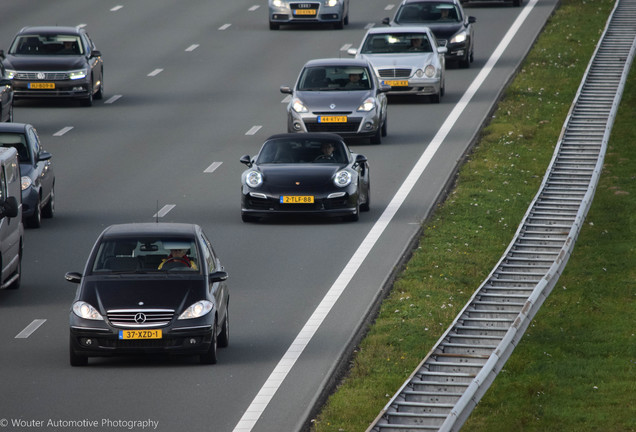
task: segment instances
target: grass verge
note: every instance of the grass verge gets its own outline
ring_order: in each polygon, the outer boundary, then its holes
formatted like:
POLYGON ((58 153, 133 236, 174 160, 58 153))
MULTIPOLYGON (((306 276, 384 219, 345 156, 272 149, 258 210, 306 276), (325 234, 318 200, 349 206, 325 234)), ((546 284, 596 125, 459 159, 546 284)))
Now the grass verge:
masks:
MULTIPOLYGON (((443 333, 500 258, 539 187, 570 106, 614 3, 607 0, 563 0, 505 93, 473 153, 461 169, 454 190, 425 225, 418 248, 379 309, 378 316, 352 358, 349 372, 313 423, 312 432, 363 432, 443 333)), ((464 426, 465 431, 626 431, 636 429, 636 412, 632 400, 636 393, 634 316, 636 223, 636 156, 633 121, 636 116, 636 67, 632 71, 612 136, 599 186, 584 228, 562 276, 503 370, 464 426)))

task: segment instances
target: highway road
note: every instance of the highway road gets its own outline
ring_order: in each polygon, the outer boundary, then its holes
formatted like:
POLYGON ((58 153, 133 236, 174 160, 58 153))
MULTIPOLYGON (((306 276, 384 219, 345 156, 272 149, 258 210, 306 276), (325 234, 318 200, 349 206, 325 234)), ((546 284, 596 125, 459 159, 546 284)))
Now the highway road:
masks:
POLYGON ((240 218, 240 156, 255 153, 268 135, 286 131, 285 104, 279 86, 293 84, 302 65, 311 58, 346 56, 346 48, 358 45, 367 26, 393 15, 395 0, 351 0, 350 24, 342 31, 314 27, 268 30, 266 1, 260 0, 207 1, 129 0, 1 0, 0 5, 0 47, 6 50, 18 29, 26 25, 85 25, 105 60, 105 98, 88 109, 67 101, 22 101, 15 106, 15 121, 35 124, 45 148, 53 154, 56 176, 56 218, 43 220, 42 229, 25 231, 22 289, 0 292, 0 425, 6 430, 79 430, 238 431, 278 432, 301 430, 334 373, 353 349, 352 342, 425 218, 431 212, 511 76, 556 5, 556 0, 523 4, 529 14, 492 68, 484 71, 482 82, 445 136, 437 152, 398 205, 391 204, 397 191, 524 8, 488 4, 466 7, 469 14, 477 17, 475 61, 469 69, 449 68, 441 104, 391 99, 387 136, 380 145, 352 141, 353 150, 367 156, 371 164, 372 208, 355 223, 324 220, 280 219, 245 225, 240 218), (210 236, 230 275, 231 346, 219 352, 219 364, 205 367, 193 358, 93 358, 85 368, 71 368, 68 359, 68 312, 77 286, 63 280, 66 271, 81 271, 96 236, 112 223, 152 221, 163 208, 159 221, 199 223, 210 236), (298 335, 310 334, 295 357, 264 404, 252 404, 298 335), (309 334, 305 325, 325 296, 338 290, 309 334), (240 421, 249 408, 253 422, 240 421))

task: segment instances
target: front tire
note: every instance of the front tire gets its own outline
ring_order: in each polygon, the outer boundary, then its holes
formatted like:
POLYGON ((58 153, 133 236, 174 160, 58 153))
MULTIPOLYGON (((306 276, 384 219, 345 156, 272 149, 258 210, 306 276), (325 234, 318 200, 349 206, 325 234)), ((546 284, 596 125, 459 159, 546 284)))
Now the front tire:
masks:
POLYGON ((38 198, 38 201, 36 202, 33 215, 26 220, 28 228, 40 228, 41 226, 41 219, 42 215, 41 210, 41 202, 38 198))
POLYGON ((226 316, 222 327, 221 332, 218 338, 218 347, 225 348, 229 345, 229 305, 226 305, 226 316))
POLYGON ((55 185, 53 185, 51 189, 49 200, 42 210, 42 216, 45 218, 51 218, 54 216, 55 210, 55 185))
POLYGON ((210 347, 205 354, 200 355, 200 364, 217 364, 217 325, 216 318, 214 324, 212 331, 212 339, 210 347))

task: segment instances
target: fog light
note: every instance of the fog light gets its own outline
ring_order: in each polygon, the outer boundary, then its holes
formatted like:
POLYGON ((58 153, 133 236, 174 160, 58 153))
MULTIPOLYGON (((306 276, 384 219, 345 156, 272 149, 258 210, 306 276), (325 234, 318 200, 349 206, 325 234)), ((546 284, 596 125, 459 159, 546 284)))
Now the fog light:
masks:
POLYGON ((93 342, 94 341, 90 338, 81 338, 80 341, 81 345, 88 346, 92 346, 93 342))
POLYGON ((297 131, 301 131, 302 129, 301 125, 298 123, 294 123, 293 126, 294 130, 297 131))
POLYGON ((189 344, 192 345, 196 345, 198 342, 197 338, 190 338, 189 340, 189 344))
POLYGON ((365 128, 368 130, 372 130, 374 126, 373 122, 368 122, 366 123, 365 124, 365 128))
POLYGON ((81 92, 85 90, 84 87, 80 86, 76 86, 75 88, 74 86, 72 90, 76 92, 81 92))

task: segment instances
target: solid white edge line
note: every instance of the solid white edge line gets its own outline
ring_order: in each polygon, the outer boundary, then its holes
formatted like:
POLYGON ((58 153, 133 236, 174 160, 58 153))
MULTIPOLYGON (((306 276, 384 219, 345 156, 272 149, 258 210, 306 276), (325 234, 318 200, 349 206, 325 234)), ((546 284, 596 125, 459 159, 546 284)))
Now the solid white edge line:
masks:
POLYGON ((488 75, 538 0, 531 0, 515 21, 485 65, 466 91, 421 156, 389 204, 363 241, 321 302, 277 365, 232 432, 250 432, 266 408, 287 375, 310 341, 314 334, 322 323, 368 254, 401 206, 421 175, 428 165, 457 120, 488 75))
POLYGON ((28 326, 15 336, 15 339, 26 338, 27 338, 37 330, 40 326, 46 322, 46 319, 34 319, 28 326))

